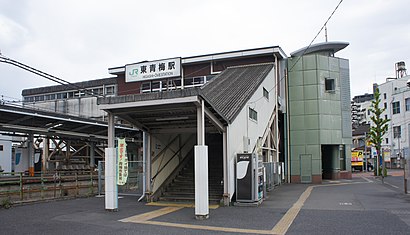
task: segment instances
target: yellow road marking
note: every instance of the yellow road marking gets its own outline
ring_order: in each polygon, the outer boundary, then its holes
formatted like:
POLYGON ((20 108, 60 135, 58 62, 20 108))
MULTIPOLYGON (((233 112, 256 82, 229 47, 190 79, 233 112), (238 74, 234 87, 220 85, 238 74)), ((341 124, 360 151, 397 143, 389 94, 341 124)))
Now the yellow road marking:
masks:
POLYGON ((184 207, 166 207, 164 208, 142 214, 133 216, 120 220, 122 222, 130 222, 139 223, 147 221, 166 214, 177 211, 183 208, 184 207))
POLYGON ((156 225, 172 227, 190 229, 206 230, 210 231, 229 232, 243 233, 250 234, 273 234, 271 230, 259 230, 249 229, 233 228, 225 227, 207 226, 197 225, 187 224, 171 223, 167 222, 151 221, 146 221, 141 223, 145 224, 156 225))
POLYGON ((282 218, 275 226, 272 230, 273 235, 274 234, 281 234, 281 235, 286 233, 290 226, 293 222, 307 199, 310 195, 314 186, 309 186, 302 194, 299 198, 293 205, 286 213, 282 218))
MULTIPOLYGON (((174 207, 179 207, 190 208, 194 208, 195 206, 195 204, 189 203, 179 203, 165 202, 167 203, 159 202, 151 202, 146 204, 146 205, 153 206, 157 206, 174 207)), ((219 205, 213 204, 214 205, 209 205, 209 209, 215 209, 219 208, 219 205)))
POLYGON ((214 231, 228 232, 262 234, 271 234, 284 235, 290 227, 296 218, 304 204, 312 192, 313 188, 318 187, 335 186, 352 184, 365 183, 363 182, 353 182, 349 183, 342 183, 310 186, 303 192, 299 198, 274 227, 272 230, 259 230, 249 229, 235 228, 223 227, 209 226, 186 224, 165 222, 155 221, 150 221, 153 219, 163 215, 185 208, 181 206, 177 207, 173 206, 171 207, 167 207, 143 214, 130 217, 120 220, 122 222, 128 222, 144 224, 164 226, 180 228, 191 229, 214 231))

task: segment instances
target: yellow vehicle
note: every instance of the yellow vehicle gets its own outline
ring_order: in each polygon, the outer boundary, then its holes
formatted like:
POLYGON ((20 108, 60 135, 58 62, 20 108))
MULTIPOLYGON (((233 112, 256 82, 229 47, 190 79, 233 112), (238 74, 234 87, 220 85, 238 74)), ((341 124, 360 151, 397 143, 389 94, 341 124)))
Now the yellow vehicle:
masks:
POLYGON ((355 150, 356 151, 352 151, 351 158, 351 163, 352 171, 358 170, 361 171, 363 170, 363 151, 355 150))

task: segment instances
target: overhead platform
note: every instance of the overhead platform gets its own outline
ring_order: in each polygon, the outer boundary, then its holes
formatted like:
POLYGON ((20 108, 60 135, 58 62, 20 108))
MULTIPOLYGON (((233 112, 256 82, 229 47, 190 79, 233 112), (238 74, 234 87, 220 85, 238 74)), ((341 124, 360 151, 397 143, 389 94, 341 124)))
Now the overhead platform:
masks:
MULTIPOLYGON (((67 138, 86 140, 98 140, 107 141, 107 135, 108 125, 106 122, 94 120, 67 115, 44 111, 6 105, 0 105, 0 133, 6 135, 20 135, 26 133, 30 133, 48 136, 57 136, 67 138)), ((139 129, 123 125, 115 125, 115 132, 116 136, 133 138, 137 136, 139 129)))

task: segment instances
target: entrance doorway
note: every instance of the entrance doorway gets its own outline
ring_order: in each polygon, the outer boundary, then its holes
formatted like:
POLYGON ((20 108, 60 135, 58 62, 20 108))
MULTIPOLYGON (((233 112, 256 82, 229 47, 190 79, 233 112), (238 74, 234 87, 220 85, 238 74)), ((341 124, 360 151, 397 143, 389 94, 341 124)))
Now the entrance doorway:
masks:
POLYGON ((327 179, 332 180, 339 179, 340 177, 340 166, 339 153, 340 155, 339 149, 339 145, 322 145, 321 147, 322 169, 322 179, 327 179))

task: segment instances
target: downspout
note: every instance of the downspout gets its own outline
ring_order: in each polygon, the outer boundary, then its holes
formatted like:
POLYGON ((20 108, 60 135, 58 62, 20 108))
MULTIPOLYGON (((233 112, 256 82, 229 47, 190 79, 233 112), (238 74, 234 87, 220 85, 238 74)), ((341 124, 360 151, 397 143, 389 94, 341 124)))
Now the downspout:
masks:
POLYGON ((285 89, 286 117, 286 122, 285 127, 286 131, 285 133, 286 135, 285 140, 287 140, 287 142, 285 148, 286 156, 285 154, 287 161, 286 160, 285 165, 287 162, 286 170, 287 168, 287 182, 290 183, 291 183, 290 160, 290 156, 289 152, 290 148, 290 144, 289 137, 290 139, 289 121, 290 117, 289 116, 289 109, 290 111, 289 104, 290 104, 288 96, 288 72, 289 71, 285 70, 285 89))
POLYGON ((278 162, 279 162, 279 133, 278 116, 278 112, 279 104, 278 100, 280 88, 279 85, 280 87, 279 81, 280 83, 279 76, 280 76, 279 72, 279 68, 278 59, 276 54, 274 54, 275 62, 275 70, 276 76, 275 74, 276 86, 276 99, 275 117, 275 127, 276 131, 275 136, 276 148, 276 152, 275 161, 278 162))

